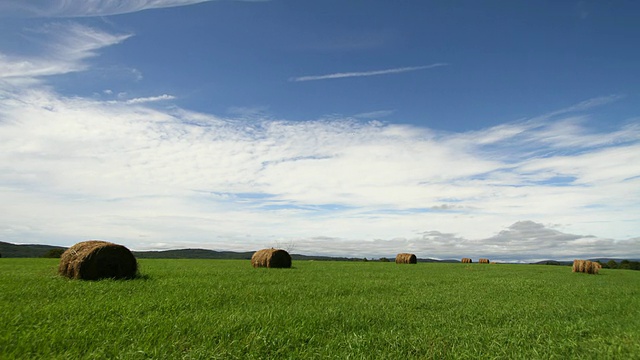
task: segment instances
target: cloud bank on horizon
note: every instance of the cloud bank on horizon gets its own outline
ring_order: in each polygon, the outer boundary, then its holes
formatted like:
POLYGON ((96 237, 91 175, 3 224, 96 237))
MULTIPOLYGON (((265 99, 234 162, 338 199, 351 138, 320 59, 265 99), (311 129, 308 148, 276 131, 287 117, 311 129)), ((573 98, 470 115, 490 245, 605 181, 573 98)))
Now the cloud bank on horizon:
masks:
MULTIPOLYGON (((640 258, 638 206, 640 198, 640 124, 636 121, 604 130, 587 126, 589 115, 623 100, 621 95, 597 97, 537 116, 466 131, 443 131, 417 125, 377 121, 369 117, 334 116, 303 121, 275 119, 269 116, 231 117, 180 107, 175 103, 183 94, 151 94, 147 96, 110 98, 112 89, 88 96, 67 96, 49 83, 50 77, 86 71, 103 49, 119 46, 133 37, 71 22, 48 25, 36 33, 49 43, 33 55, 0 53, 0 212, 0 240, 21 243, 36 242, 68 245, 91 237, 112 240, 139 250, 190 247, 245 251, 281 243, 294 244, 297 253, 365 257, 389 256, 404 250, 432 258, 487 257, 504 260, 566 259, 597 256, 640 258)), ((181 5, 195 1, 138 2, 131 9, 181 5)), ((425 69, 434 65, 385 71, 389 74, 425 69)), ((93 13, 109 13, 93 1, 93 13)), ((356 71, 353 76, 378 75, 356 71)))

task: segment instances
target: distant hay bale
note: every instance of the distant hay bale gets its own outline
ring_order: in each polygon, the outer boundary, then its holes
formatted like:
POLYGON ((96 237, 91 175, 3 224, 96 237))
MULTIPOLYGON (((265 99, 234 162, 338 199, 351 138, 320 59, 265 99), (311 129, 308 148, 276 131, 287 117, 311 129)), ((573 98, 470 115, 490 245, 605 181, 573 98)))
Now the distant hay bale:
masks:
POLYGON ((292 263, 291 257, 289 253, 285 250, 279 249, 269 248, 271 249, 263 249, 255 252, 251 259, 251 263, 254 268, 262 267, 273 268, 290 268, 292 263))
POLYGON ((61 256, 58 271, 60 275, 73 279, 92 280, 105 279, 103 278, 123 279, 134 278, 137 274, 138 267, 136 259, 129 249, 124 246, 104 241, 91 240, 89 241, 80 242, 67 249, 61 256))
POLYGON ((415 254, 405 253, 398 253, 395 259, 395 263, 398 264, 417 264, 417 258, 415 254))
POLYGON ((472 263, 472 259, 470 258, 463 258, 461 262, 464 263, 472 263))
POLYGON ((480 264, 488 264, 490 263, 489 259, 485 258, 480 258, 479 261, 480 264))
POLYGON ((496 261, 492 261, 492 262, 489 263, 491 264, 497 264, 497 262, 496 261))
POLYGON ((577 259, 573 261, 572 272, 580 272, 590 274, 598 274, 600 269, 602 267, 600 263, 587 260, 579 260, 577 259))

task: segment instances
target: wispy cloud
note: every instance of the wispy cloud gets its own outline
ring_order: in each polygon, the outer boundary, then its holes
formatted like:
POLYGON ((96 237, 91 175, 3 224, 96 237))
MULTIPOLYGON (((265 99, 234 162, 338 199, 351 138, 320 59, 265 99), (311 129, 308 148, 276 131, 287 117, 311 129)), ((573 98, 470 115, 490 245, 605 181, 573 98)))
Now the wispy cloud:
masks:
MULTIPOLYGON (((127 99, 128 94, 123 92, 116 96, 121 100, 109 100, 104 103, 111 104, 117 104, 119 103, 132 105, 133 104, 140 104, 157 102, 164 101, 172 100, 176 98, 175 96, 167 94, 157 95, 159 96, 142 97, 127 99)), ((108 95, 112 95, 114 93, 110 90, 105 90, 104 93, 108 95)))
MULTIPOLYGON (((40 1, 38 0, 3 0, 0 4, 0 17, 16 16, 29 17, 56 17, 60 18, 108 16, 161 8, 184 6, 213 1, 221 1, 219 0, 129 0, 125 1, 119 0, 93 0, 79 1, 57 0, 40 1)), ((270 0, 235 0, 233 1, 254 2, 264 2, 270 0)))
POLYGON ((39 49, 39 54, 27 56, 0 54, 0 79, 19 78, 31 78, 69 73, 84 70, 88 66, 84 61, 96 55, 98 49, 117 44, 129 38, 131 34, 116 35, 75 23, 54 23, 35 30, 44 40, 46 45, 39 49))
POLYGON ((361 72, 351 72, 337 73, 322 75, 315 75, 295 77, 289 79, 289 81, 295 82, 312 81, 332 79, 355 77, 362 77, 395 74, 415 71, 434 68, 449 65, 446 63, 435 63, 435 64, 419 66, 395 68, 361 72))
POLYGON ((396 110, 377 110, 379 111, 374 111, 353 115, 353 117, 360 119, 377 119, 385 117, 392 115, 395 111, 396 110))
POLYGON ((116 0, 96 0, 78 1, 56 0, 43 1, 33 0, 5 0, 0 5, 0 12, 8 16, 46 17, 81 17, 104 16, 129 13, 150 9, 183 6, 206 2, 212 0, 130 0, 126 1, 116 0))
POLYGON ((171 100, 175 99, 175 96, 166 94, 150 97, 145 97, 135 98, 127 100, 126 101, 127 104, 137 104, 162 101, 171 100))

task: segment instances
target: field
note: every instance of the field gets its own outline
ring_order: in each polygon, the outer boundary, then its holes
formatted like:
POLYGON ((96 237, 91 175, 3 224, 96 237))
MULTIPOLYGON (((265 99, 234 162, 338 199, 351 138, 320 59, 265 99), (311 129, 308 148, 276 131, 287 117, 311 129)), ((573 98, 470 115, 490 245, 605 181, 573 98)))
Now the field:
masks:
POLYGON ((576 274, 566 266, 421 263, 416 265, 397 265, 393 263, 296 261, 293 269, 252 269, 248 260, 140 260, 142 278, 126 281, 107 280, 92 282, 66 280, 56 275, 57 259, 8 259, 2 258, 0 266, 0 359, 234 359, 403 359, 407 358, 498 359, 617 359, 640 358, 640 272, 603 269, 599 275, 576 274))

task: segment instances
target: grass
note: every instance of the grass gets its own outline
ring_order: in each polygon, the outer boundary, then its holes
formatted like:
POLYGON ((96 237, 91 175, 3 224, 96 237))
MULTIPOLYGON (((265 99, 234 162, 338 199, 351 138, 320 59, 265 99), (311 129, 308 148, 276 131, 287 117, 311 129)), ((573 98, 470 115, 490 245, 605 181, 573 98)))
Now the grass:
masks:
POLYGON ((600 275, 573 274, 570 267, 554 266, 420 263, 416 265, 372 262, 329 262, 295 261, 292 269, 252 269, 248 260, 140 260, 142 278, 128 281, 72 281, 56 276, 57 261, 50 259, 2 259, 0 267, 0 359, 273 359, 384 359, 417 358, 493 359, 640 358, 640 272, 602 269, 600 275))

